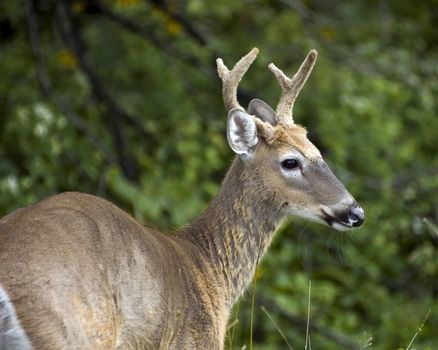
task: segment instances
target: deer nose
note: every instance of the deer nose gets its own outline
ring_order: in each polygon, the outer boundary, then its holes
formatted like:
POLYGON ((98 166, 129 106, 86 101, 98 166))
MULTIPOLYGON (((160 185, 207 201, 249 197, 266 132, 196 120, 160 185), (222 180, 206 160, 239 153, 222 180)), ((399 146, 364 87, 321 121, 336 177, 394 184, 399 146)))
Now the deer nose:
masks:
POLYGON ((352 226, 357 227, 361 226, 365 220, 365 216, 364 211, 359 205, 355 204, 353 204, 349 209, 348 216, 348 220, 351 225, 352 223, 352 226))

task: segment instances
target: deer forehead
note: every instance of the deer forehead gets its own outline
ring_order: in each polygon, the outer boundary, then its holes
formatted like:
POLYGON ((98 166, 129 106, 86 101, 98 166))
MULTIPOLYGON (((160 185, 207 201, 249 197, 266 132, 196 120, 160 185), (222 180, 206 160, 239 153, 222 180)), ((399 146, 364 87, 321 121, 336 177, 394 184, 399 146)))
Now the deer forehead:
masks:
POLYGON ((276 148, 280 156, 284 156, 291 152, 291 150, 295 150, 300 152, 307 158, 312 159, 321 158, 321 155, 319 151, 311 142, 307 137, 307 130, 303 127, 295 124, 287 128, 277 127, 276 134, 274 139, 271 145, 276 148))

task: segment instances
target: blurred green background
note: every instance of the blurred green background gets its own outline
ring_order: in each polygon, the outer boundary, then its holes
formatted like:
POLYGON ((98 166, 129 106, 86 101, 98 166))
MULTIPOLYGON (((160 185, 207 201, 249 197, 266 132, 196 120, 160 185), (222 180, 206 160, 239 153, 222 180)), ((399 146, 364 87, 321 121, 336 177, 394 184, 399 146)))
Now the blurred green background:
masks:
MULTIPOLYGON (((162 227, 179 227, 196 217, 214 196, 233 156, 225 140, 226 114, 222 101, 220 81, 216 74, 215 57, 222 57, 229 66, 256 45, 262 51, 242 82, 240 100, 244 105, 255 96, 275 105, 281 91, 266 65, 272 61, 289 73, 294 73, 310 48, 319 50, 318 63, 295 106, 295 120, 309 129, 310 139, 319 147, 330 166, 366 210, 367 220, 363 227, 345 235, 322 226, 293 220, 278 235, 256 275, 253 342, 254 349, 288 349, 278 327, 294 349, 304 349, 309 285, 311 280, 310 339, 313 349, 406 349, 431 309, 429 316, 410 349, 438 349, 438 1, 326 1, 320 0, 228 1, 62 0, 0 1, 0 215, 59 192, 70 190, 88 192, 110 199, 142 221, 162 227)), ((241 349, 250 343, 251 289, 238 305, 230 325, 226 349, 241 349)))

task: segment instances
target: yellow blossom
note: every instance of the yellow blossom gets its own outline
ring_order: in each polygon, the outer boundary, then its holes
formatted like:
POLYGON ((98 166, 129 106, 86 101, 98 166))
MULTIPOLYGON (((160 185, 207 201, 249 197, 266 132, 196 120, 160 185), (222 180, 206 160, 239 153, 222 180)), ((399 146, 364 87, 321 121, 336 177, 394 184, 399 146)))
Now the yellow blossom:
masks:
POLYGON ((56 55, 56 60, 59 65, 64 68, 69 69, 75 69, 77 66, 77 60, 75 56, 71 51, 67 50, 60 50, 56 55))

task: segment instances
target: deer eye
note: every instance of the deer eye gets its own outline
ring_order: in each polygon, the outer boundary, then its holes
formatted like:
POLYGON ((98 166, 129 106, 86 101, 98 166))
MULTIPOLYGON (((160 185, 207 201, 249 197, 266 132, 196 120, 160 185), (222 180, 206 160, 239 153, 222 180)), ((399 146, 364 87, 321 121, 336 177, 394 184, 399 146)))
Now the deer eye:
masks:
POLYGON ((281 162, 281 167, 282 165, 283 169, 290 170, 297 168, 301 165, 300 164, 298 160, 294 158, 290 158, 286 159, 281 162))

